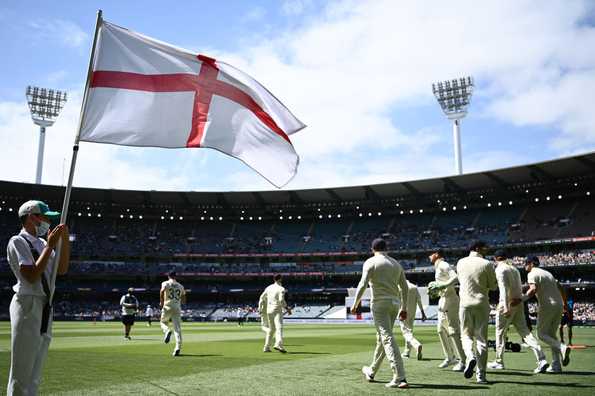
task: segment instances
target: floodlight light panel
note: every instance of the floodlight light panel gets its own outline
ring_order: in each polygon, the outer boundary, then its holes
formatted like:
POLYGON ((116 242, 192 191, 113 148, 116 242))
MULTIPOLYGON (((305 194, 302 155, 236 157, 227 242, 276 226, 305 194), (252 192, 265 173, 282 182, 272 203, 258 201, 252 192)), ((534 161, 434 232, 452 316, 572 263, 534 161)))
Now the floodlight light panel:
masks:
POLYGON ((53 123, 58 116, 66 101, 66 93, 62 91, 50 89, 28 86, 26 90, 26 95, 32 118, 35 123, 46 126, 53 124, 53 123))
POLYGON ((463 77, 465 78, 454 79, 436 83, 433 84, 433 92, 445 114, 448 116, 459 113, 465 113, 467 108, 470 103, 470 99, 473 89, 473 81, 471 77, 463 77))

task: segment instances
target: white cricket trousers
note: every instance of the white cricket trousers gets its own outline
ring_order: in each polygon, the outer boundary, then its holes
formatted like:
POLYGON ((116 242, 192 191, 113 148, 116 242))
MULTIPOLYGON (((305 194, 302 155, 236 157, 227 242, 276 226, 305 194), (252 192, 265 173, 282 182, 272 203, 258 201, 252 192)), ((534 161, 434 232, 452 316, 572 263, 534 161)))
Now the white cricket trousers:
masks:
POLYGON ((488 303, 477 305, 478 306, 460 307, 461 337, 463 348, 466 356, 467 362, 471 359, 476 359, 477 363, 476 374, 485 374, 486 370, 488 356, 487 347, 487 340, 489 319, 490 307, 488 303), (475 339, 475 351, 472 343, 475 339))
POLYGON ((172 324, 174 335, 176 343, 176 349, 180 349, 182 343, 181 320, 181 313, 179 309, 168 307, 163 307, 161 314, 160 325, 164 333, 166 333, 171 330, 170 323, 169 325, 170 319, 172 324))
POLYGON ((558 332, 563 311, 563 307, 560 305, 540 305, 539 306, 537 318, 537 332, 538 338, 549 346, 550 346, 552 354, 552 366, 557 366, 558 368, 560 364, 562 343, 558 340, 558 332))
POLYGON ((511 307, 509 316, 505 316, 504 313, 503 307, 498 307, 496 315, 496 362, 504 364, 503 358, 505 346, 506 336, 510 325, 513 325, 521 338, 532 350, 538 362, 545 359, 545 356, 537 340, 530 331, 527 326, 525 318, 524 307, 522 303, 514 307, 511 307))
POLYGON ((399 323, 401 331, 405 340, 404 353, 408 356, 410 353, 412 348, 417 349, 421 344, 414 336, 413 332, 413 328, 415 319, 415 313, 412 314, 408 312, 408 318, 404 321, 400 321, 399 323))
POLYGON ((377 372, 385 356, 389 362, 395 378, 401 380, 405 379, 405 372, 402 358, 393 333, 394 324, 398 316, 400 305, 399 300, 379 300, 371 303, 371 309, 377 333, 377 340, 371 368, 375 374, 377 372))
POLYGON ((449 296, 442 296, 439 301, 438 307, 437 330, 445 358, 453 361, 458 358, 463 364, 465 361, 465 353, 462 346, 461 337, 461 330, 459 318, 459 298, 456 294, 449 296))
POLYGON ((10 306, 11 334, 11 363, 7 389, 7 396, 36 396, 38 392, 42 377, 42 369, 47 356, 48 350, 51 341, 52 313, 50 317, 47 333, 43 335, 40 334, 43 308, 47 300, 47 297, 14 294, 10 306))
POLYGON ((268 349, 271 347, 272 339, 274 333, 275 341, 274 347, 283 348, 283 311, 275 311, 277 312, 266 313, 268 321, 268 329, 265 333, 265 343, 264 348, 268 349))

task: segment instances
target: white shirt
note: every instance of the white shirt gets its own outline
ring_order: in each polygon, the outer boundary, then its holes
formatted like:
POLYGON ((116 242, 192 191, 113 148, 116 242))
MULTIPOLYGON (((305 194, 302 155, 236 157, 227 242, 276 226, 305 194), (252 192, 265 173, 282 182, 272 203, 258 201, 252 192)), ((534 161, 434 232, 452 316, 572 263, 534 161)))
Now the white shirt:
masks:
MULTIPOLYGON (((435 263, 435 281, 442 284, 446 283, 451 282, 453 278, 457 278, 457 274, 454 268, 447 262, 442 259, 438 259, 435 263)), ((455 284, 457 283, 456 280, 453 284, 444 289, 441 289, 439 293, 441 297, 445 297, 456 296, 455 284)))
POLYGON ((121 297, 120 303, 122 310, 122 315, 133 315, 136 313, 138 306, 138 301, 135 296, 134 296, 130 294, 125 295, 121 297), (124 303, 131 304, 136 304, 136 308, 128 308, 124 306, 124 303))
POLYGON ((268 313, 281 312, 287 305, 285 299, 286 289, 282 286, 276 282, 267 287, 261 295, 259 301, 259 308, 263 309, 266 304, 266 312, 268 313))
POLYGON ((560 291, 558 287, 558 283, 551 273, 538 267, 533 267, 531 271, 528 274, 528 284, 535 284, 537 288, 536 294, 540 307, 546 305, 563 306, 563 300, 560 291))
POLYGON ((522 295, 522 288, 521 277, 518 269, 506 261, 499 261, 495 270, 499 293, 499 306, 508 309, 512 300, 515 299, 520 299, 522 295))
POLYGON ((362 275, 356 291, 354 305, 358 304, 369 284, 371 291, 371 303, 382 300, 396 300, 401 299, 401 306, 407 308, 408 297, 408 288, 404 271, 400 264, 393 258, 383 253, 377 253, 365 261, 363 265, 362 275))
POLYGON ((457 264, 457 271, 460 287, 459 294, 461 307, 472 307, 482 305, 489 305, 489 290, 495 290, 497 287, 497 283, 494 266, 491 262, 485 259, 475 251, 471 251, 469 256, 459 260, 457 264))
POLYGON ((154 315, 154 311, 152 307, 147 307, 146 309, 145 316, 152 316, 154 315))
POLYGON ((164 292, 164 307, 180 310, 181 308, 181 302, 182 298, 185 294, 185 290, 183 286, 177 281, 172 279, 168 279, 168 280, 161 283, 161 288, 164 292))
MULTIPOLYGON (((31 295, 45 297, 46 295, 43 289, 41 278, 32 284, 21 274, 20 266, 34 266, 35 262, 29 246, 23 238, 29 240, 40 256, 47 243, 44 239, 31 235, 23 228, 19 234, 11 238, 7 246, 7 261, 12 271, 17 279, 17 283, 13 287, 14 292, 18 295, 31 295)), ((48 260, 44 273, 48 282, 51 292, 53 292, 55 286, 51 284, 51 278, 52 270, 55 264, 55 253, 53 250, 48 260)))

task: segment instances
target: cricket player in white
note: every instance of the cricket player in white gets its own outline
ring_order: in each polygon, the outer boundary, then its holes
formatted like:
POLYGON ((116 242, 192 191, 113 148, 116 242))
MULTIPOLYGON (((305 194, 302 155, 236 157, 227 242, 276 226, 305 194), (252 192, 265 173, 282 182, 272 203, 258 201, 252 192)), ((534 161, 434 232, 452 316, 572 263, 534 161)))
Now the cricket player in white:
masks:
POLYGON ((152 320, 154 315, 154 311, 151 305, 147 305, 145 313, 145 317, 147 318, 147 326, 151 326, 152 324, 152 320))
POLYGON ((528 273, 528 278, 529 289, 526 294, 513 301, 512 305, 515 306, 531 298, 536 295, 538 300, 537 333, 540 340, 550 346, 552 353, 552 360, 547 372, 554 373, 562 373, 562 366, 568 366, 570 359, 570 348, 558 340, 557 335, 561 319, 562 313, 566 304, 562 288, 552 274, 545 270, 539 268, 539 259, 533 256, 526 259, 525 264, 525 268, 528 273), (562 359, 562 365, 560 363, 562 359))
POLYGON ((430 283, 429 288, 429 292, 438 292, 440 296, 438 307, 438 317, 437 330, 445 358, 445 360, 437 367, 444 368, 454 364, 453 371, 463 371, 465 366, 465 354, 462 346, 461 337, 461 330, 459 318, 459 307, 460 301, 455 289, 458 279, 455 269, 449 263, 444 260, 444 255, 441 249, 436 249, 429 257, 435 268, 435 281, 430 283))
POLYGON ((161 283, 160 296, 160 300, 161 314, 160 325, 164 333, 164 343, 169 343, 171 338, 172 331, 170 327, 169 322, 171 321, 176 344, 173 356, 180 356, 182 342, 181 321, 181 304, 186 304, 186 295, 184 287, 176 280, 176 275, 175 271, 168 272, 168 280, 161 283))
POLYGON ((41 380, 43 367, 51 340, 52 330, 52 309, 49 303, 49 297, 55 285, 51 284, 51 274, 54 266, 58 265, 57 273, 63 275, 68 271, 70 255, 69 227, 61 223, 48 234, 50 227, 50 219, 58 219, 59 213, 50 211, 48 206, 40 201, 28 201, 19 208, 18 214, 23 227, 19 234, 10 239, 7 248, 7 261, 17 280, 13 288, 15 293, 10 304, 11 342, 11 353, 10 370, 7 387, 7 396, 37 396, 41 380), (62 245, 59 263, 56 262, 54 250, 60 240, 62 245), (47 235, 47 242, 41 238, 47 235))
POLYGON ((409 358, 412 347, 416 352, 416 356, 417 360, 422 360, 422 345, 414 336, 413 329, 417 308, 419 307, 422 317, 422 321, 426 321, 426 315, 422 303, 419 291, 416 285, 408 281, 407 280, 408 290, 408 294, 406 311, 409 313, 406 320, 400 322, 400 327, 405 340, 405 345, 402 357, 409 358))
POLYGON ((259 310, 262 320, 262 328, 265 332, 265 344, 262 352, 271 352, 272 337, 274 333, 275 340, 274 349, 282 353, 286 353, 283 342, 283 310, 285 309, 289 315, 292 311, 287 305, 285 297, 286 293, 286 289, 282 285, 282 276, 276 273, 273 278, 274 283, 268 286, 261 295, 259 299, 259 310))
POLYGON ((482 240, 471 244, 469 256, 459 260, 457 264, 457 270, 460 287, 460 315, 462 342, 466 357, 466 363, 464 373, 465 378, 472 378, 473 370, 477 365, 476 375, 477 383, 486 384, 486 370, 488 354, 487 349, 487 340, 490 308, 489 301, 489 291, 497 289, 497 284, 494 265, 483 257, 488 248, 482 240), (476 353, 474 350, 473 343, 475 339, 476 353))
POLYGON ((526 323, 524 310, 522 305, 511 306, 512 301, 520 299, 522 295, 522 290, 521 277, 517 268, 507 261, 506 254, 503 250, 498 250, 494 255, 497 265, 495 269, 499 292, 499 303, 496 312, 496 360, 487 365, 492 369, 504 369, 504 362, 503 358, 507 332, 510 325, 514 326, 524 343, 528 345, 533 351, 537 360, 537 367, 533 373, 544 373, 549 366, 545 358, 545 356, 537 340, 531 333, 528 328, 526 323))
POLYGON ((369 284, 371 291, 370 305, 377 333, 377 340, 372 365, 362 367, 362 372, 368 381, 372 382, 385 356, 387 357, 393 372, 393 379, 384 386, 394 388, 408 388, 403 362, 393 331, 395 321, 397 317, 402 321, 407 320, 408 292, 408 287, 403 268, 397 261, 387 255, 387 245, 385 239, 377 238, 372 243, 372 250, 375 255, 364 262, 361 279, 357 288, 351 312, 356 313, 362 297, 369 284))

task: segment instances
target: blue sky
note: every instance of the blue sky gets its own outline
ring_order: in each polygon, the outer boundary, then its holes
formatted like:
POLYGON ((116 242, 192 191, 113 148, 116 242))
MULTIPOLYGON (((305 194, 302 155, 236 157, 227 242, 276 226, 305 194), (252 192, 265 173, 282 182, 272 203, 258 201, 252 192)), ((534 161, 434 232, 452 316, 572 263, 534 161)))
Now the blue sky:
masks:
MULTIPOLYGON (((97 9, 102 8, 106 20, 161 40, 222 59, 252 75, 275 94, 309 127, 292 137, 301 159, 299 174, 285 189, 388 182, 453 174, 451 127, 431 94, 431 82, 472 74, 477 81, 470 111, 462 126, 464 172, 506 167, 592 151, 595 147, 595 52, 594 3, 587 1, 485 1, 479 8, 475 1, 430 2, 288 0, 284 1, 179 1, 173 6, 156 1, 62 1, 58 2, 8 1, 0 4, 0 47, 4 61, 0 63, 0 140, 4 142, 0 158, 0 180, 33 181, 38 133, 29 116, 23 90, 30 84, 67 90, 72 98, 47 136, 43 183, 62 184, 68 167, 97 9)), ((210 150, 133 149, 82 143, 74 185, 155 190, 233 190, 272 189, 270 184, 239 162, 210 150)))

